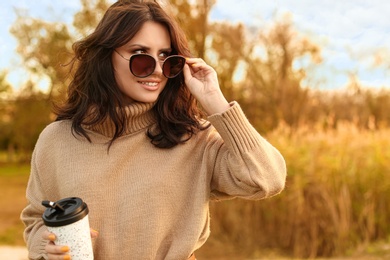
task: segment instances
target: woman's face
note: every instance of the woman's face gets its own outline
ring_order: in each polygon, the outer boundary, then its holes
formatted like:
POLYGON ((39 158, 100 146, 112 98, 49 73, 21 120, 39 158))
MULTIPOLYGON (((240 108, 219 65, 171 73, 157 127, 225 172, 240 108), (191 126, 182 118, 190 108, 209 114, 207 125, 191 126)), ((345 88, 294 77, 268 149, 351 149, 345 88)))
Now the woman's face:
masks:
POLYGON ((144 23, 140 30, 137 33, 129 42, 113 51, 112 60, 115 78, 120 90, 125 96, 128 102, 136 101, 148 103, 155 102, 165 86, 168 80, 162 73, 162 62, 171 54, 171 42, 168 30, 162 25, 155 22, 149 21, 144 23), (134 54, 138 54, 139 53, 145 53, 153 56, 156 60, 156 68, 152 74, 144 78, 140 78, 133 75, 129 68, 129 63, 128 59, 134 54))

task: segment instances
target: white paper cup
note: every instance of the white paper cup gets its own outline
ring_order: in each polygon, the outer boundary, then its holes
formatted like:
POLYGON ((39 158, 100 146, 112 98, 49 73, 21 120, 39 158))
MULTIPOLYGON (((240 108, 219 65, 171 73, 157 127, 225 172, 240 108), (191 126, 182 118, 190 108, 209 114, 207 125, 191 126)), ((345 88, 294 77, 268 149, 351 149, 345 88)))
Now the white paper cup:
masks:
POLYGON ((73 197, 60 200, 56 202, 44 201, 41 203, 47 207, 42 217, 45 224, 50 232, 56 235, 55 245, 60 245, 69 246, 70 250, 69 253, 72 259, 73 260, 94 260, 93 251, 90 233, 89 220, 88 215, 89 211, 87 205, 80 198, 74 197, 73 197))

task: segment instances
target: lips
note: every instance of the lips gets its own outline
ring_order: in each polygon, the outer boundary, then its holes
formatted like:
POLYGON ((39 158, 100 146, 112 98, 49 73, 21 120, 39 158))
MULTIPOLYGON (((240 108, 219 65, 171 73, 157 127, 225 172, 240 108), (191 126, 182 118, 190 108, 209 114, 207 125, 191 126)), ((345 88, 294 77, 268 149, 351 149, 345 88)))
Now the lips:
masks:
POLYGON ((159 82, 153 81, 138 81, 144 89, 151 91, 157 90, 159 87, 159 82))
POLYGON ((154 86, 158 85, 158 82, 141 82, 141 84, 144 84, 148 86, 154 86))

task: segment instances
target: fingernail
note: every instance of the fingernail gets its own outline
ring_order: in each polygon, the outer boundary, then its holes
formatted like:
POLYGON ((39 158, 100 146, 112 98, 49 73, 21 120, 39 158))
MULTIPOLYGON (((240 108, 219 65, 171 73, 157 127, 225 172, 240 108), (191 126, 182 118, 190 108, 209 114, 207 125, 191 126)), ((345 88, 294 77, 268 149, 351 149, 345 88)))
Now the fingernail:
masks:
POLYGON ((71 260, 71 256, 70 255, 66 255, 62 258, 65 260, 71 260))
POLYGON ((67 246, 63 246, 62 248, 61 246, 61 251, 64 252, 68 252, 69 251, 69 247, 67 246))
POLYGON ((96 238, 99 236, 99 232, 93 229, 91 229, 91 238, 95 239, 96 238))
POLYGON ((56 238, 54 234, 51 234, 47 237, 49 237, 49 240, 54 241, 56 238))

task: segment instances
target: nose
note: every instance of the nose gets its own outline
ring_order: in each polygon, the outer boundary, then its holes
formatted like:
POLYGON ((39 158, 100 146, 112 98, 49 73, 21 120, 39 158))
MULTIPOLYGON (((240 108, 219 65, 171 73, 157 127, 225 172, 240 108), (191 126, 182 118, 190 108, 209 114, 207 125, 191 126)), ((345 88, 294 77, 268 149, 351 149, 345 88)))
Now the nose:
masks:
POLYGON ((153 74, 162 75, 163 75, 163 68, 162 70, 163 65, 163 61, 161 61, 158 59, 156 59, 156 64, 155 69, 153 73, 153 74))

